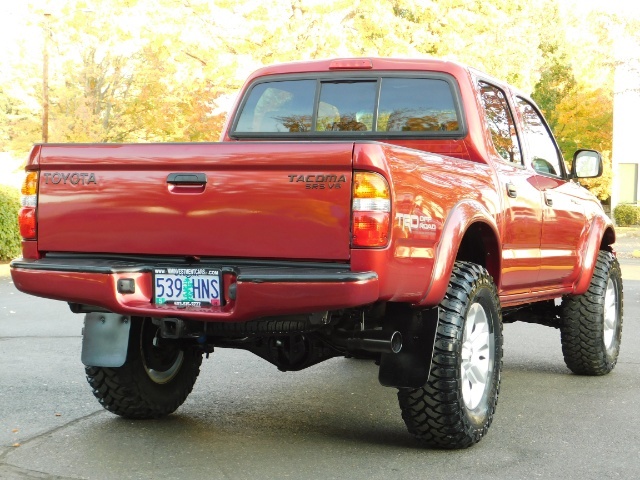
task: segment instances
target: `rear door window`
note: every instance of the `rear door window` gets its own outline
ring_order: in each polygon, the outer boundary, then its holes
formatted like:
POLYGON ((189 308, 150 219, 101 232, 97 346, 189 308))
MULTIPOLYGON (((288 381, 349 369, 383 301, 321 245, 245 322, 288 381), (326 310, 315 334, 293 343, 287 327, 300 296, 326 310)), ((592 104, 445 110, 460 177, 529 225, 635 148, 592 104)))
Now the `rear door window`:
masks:
POLYGON ((520 146, 512 114, 504 93, 501 89, 484 82, 480 82, 480 97, 482 101, 485 113, 485 119, 491 135, 493 144, 497 152, 504 161, 519 166, 523 165, 520 146))

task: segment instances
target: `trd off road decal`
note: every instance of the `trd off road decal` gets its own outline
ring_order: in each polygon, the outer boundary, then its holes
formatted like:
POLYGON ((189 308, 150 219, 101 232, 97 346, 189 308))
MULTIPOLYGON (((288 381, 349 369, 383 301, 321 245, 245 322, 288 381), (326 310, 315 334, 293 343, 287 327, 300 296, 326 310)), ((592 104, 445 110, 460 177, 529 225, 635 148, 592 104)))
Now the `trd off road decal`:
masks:
POLYGON ((438 230, 441 225, 440 221, 422 213, 415 213, 407 214, 398 212, 395 215, 394 227, 402 231, 401 236, 405 238, 428 240, 432 241, 436 239, 438 230))
POLYGON ((396 213, 395 220, 396 218, 397 225, 411 232, 414 231, 436 231, 437 227, 432 218, 428 216, 409 214, 396 213))

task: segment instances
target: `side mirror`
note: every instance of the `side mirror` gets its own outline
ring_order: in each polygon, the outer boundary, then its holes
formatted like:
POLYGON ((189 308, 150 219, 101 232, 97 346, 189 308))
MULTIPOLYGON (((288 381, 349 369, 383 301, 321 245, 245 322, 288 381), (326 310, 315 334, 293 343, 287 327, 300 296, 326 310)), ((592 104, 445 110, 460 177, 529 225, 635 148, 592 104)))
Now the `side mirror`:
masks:
POLYGON ((603 172, 603 165, 602 158, 599 152, 592 150, 585 150, 581 149, 576 151, 574 155, 571 171, 571 178, 593 178, 601 176, 603 172))

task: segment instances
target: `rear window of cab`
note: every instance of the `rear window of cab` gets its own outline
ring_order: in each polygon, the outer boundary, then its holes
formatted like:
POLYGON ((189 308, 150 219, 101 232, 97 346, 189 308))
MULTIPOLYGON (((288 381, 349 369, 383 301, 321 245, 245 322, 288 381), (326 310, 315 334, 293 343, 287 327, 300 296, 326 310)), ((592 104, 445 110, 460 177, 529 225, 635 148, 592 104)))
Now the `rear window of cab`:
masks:
POLYGON ((336 136, 357 134, 364 136, 458 137, 464 134, 464 123, 462 119, 457 83, 446 74, 434 74, 427 76, 378 76, 370 78, 296 78, 284 77, 259 81, 249 88, 242 102, 232 130, 232 137, 278 137, 336 136))

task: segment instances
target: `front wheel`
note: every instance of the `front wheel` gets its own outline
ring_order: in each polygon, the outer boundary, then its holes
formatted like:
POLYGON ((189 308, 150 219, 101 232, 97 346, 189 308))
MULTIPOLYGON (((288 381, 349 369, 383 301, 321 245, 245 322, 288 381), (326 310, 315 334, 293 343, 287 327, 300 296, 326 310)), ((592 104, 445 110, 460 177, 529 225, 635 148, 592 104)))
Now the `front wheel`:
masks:
POLYGON ((567 297, 563 300, 561 324, 561 341, 565 363, 573 373, 585 375, 603 375, 612 371, 616 364, 620 348, 623 318, 623 291, 620 267, 616 258, 609 252, 600 250, 588 291, 585 294, 567 297))
POLYGON ((502 360, 502 325, 500 304, 496 288, 491 277, 483 267, 469 262, 456 262, 445 297, 439 306, 439 320, 434 347, 430 374, 426 384, 418 389, 399 389, 398 397, 403 419, 409 431, 429 447, 449 449, 465 448, 479 441, 486 433, 491 423, 498 399, 502 360))
POLYGON ((159 327, 149 318, 133 318, 131 326, 127 357, 124 365, 116 368, 89 366, 85 368, 87 379, 101 405, 110 412, 126 418, 139 419, 160 418, 173 412, 184 402, 194 386, 202 360, 202 352, 194 348, 182 346, 162 340, 159 333, 159 327))

